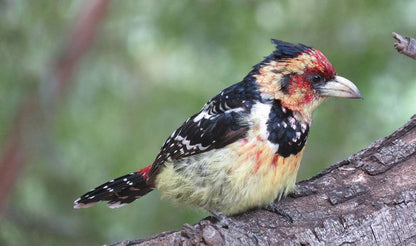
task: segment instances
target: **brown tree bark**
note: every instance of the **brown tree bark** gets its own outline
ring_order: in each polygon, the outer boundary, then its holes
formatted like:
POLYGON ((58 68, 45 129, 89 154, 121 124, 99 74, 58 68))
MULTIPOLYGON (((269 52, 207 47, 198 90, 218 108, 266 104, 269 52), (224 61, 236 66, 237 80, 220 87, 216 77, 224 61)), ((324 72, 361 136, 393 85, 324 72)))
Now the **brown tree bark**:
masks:
MULTIPOLYGON (((266 210, 257 210, 249 211, 231 218, 232 222, 228 228, 221 227, 210 217, 202 220, 194 226, 185 225, 181 231, 164 232, 151 238, 146 239, 128 240, 112 244, 117 246, 126 245, 403 245, 416 244, 416 114, 408 123, 386 138, 376 141, 367 148, 338 163, 329 167, 311 179, 299 182, 296 191, 278 203, 293 218, 294 222, 289 222, 281 216, 266 210)), ((399 41, 394 45, 399 52, 410 57, 416 57, 416 51, 414 39, 402 37, 394 32, 393 36, 399 41)))

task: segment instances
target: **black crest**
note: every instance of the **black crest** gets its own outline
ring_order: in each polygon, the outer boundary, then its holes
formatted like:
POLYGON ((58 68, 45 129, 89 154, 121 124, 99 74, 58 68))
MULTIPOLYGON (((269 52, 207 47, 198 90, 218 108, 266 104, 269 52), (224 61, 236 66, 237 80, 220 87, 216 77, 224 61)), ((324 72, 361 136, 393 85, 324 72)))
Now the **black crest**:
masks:
POLYGON ((246 78, 249 78, 256 74, 260 73, 259 72, 258 70, 265 64, 269 63, 271 61, 278 61, 287 58, 294 58, 308 50, 312 49, 312 48, 303 44, 294 44, 287 42, 279 40, 273 39, 271 39, 272 44, 276 45, 276 50, 275 50, 261 62, 255 65, 246 78))
POLYGON ((271 39, 272 44, 276 45, 276 49, 268 58, 275 60, 279 60, 283 58, 292 58, 296 57, 300 54, 312 48, 303 44, 294 44, 279 40, 273 39, 271 39))

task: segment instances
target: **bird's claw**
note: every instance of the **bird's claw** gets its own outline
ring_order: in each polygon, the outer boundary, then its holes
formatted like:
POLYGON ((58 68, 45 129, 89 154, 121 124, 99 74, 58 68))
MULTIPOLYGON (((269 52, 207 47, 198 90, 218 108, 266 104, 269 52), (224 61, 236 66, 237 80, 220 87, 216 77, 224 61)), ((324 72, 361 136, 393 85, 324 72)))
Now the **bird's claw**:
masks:
POLYGON ((220 212, 210 210, 209 212, 212 214, 217 221, 217 223, 216 224, 223 228, 229 228, 234 222, 228 217, 224 214, 220 212))
POLYGON ((294 221, 292 217, 291 217, 289 213, 288 213, 281 207, 277 204, 276 203, 272 203, 266 208, 267 210, 275 213, 283 217, 289 221, 289 222, 293 223, 294 221))

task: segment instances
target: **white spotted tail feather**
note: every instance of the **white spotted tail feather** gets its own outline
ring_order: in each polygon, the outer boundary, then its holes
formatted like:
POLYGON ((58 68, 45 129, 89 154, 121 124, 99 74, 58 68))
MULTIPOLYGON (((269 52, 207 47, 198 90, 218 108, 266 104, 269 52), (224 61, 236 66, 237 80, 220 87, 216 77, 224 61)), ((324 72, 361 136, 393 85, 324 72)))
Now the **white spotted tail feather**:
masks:
POLYGON ((91 190, 77 199, 74 203, 74 208, 87 208, 91 206, 100 201, 107 201, 108 207, 112 208, 116 208, 121 207, 132 202, 137 199, 143 196, 149 192, 153 190, 153 188, 147 184, 147 174, 151 166, 148 166, 138 172, 134 172, 109 181, 91 190))

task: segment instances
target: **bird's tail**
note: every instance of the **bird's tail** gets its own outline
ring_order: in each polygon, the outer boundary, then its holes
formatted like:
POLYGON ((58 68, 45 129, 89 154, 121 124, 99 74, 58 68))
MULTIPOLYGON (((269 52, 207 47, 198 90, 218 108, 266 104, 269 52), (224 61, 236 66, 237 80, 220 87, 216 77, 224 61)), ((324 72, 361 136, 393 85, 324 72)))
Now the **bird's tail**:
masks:
POLYGON ((108 207, 112 208, 116 208, 121 207, 143 196, 154 189, 147 184, 148 174, 150 170, 151 166, 148 166, 136 172, 134 172, 109 181, 91 190, 77 199, 74 203, 74 208, 86 208, 91 206, 100 201, 107 201, 108 207))

